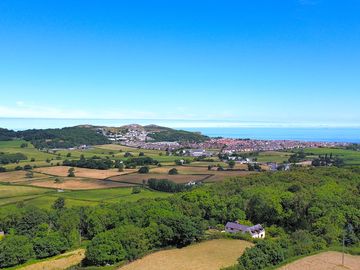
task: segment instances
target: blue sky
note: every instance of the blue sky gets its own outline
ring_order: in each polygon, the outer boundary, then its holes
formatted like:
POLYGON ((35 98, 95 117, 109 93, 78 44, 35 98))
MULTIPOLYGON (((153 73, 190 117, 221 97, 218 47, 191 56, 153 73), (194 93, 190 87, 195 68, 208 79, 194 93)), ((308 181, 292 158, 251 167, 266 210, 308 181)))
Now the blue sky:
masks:
POLYGON ((222 1, 168 1, 104 0, 100 1, 1 0, 0 8, 0 117, 116 118, 205 120, 245 122, 296 123, 340 125, 360 125, 360 2, 355 0, 337 1, 326 0, 222 1))

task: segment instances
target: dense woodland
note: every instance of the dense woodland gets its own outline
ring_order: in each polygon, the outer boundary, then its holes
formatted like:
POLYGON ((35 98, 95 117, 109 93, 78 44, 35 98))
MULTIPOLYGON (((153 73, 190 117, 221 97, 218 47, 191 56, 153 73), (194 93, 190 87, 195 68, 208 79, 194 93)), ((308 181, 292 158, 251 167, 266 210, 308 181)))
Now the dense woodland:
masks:
MULTIPOLYGON (((253 248, 247 250, 239 259, 239 264, 233 269, 260 269, 280 263, 288 258, 341 244, 344 234, 347 247, 359 247, 360 227, 360 172, 358 168, 350 169, 328 168, 297 169, 289 172, 263 173, 207 186, 202 186, 188 191, 177 193, 167 199, 146 199, 131 203, 121 203, 88 207, 68 208, 65 201, 60 198, 55 203, 51 211, 20 205, 0 209, 0 230, 5 230, 6 236, 0 243, 0 267, 7 267, 25 262, 31 258, 42 258, 55 255, 80 245, 80 240, 88 240, 85 265, 103 265, 134 260, 156 249, 172 246, 183 246, 204 239, 205 232, 209 227, 222 228, 227 221, 248 220, 254 224, 259 223, 266 227, 267 240, 259 240, 253 248)), ((218 233, 217 237, 225 237, 225 234, 218 233)))
POLYGON ((17 138, 23 139, 28 141, 32 143, 35 147, 39 149, 48 148, 67 148, 74 147, 82 145, 90 145, 105 144, 109 143, 108 139, 104 136, 95 132, 94 130, 88 128, 74 127, 67 127, 69 128, 53 129, 34 129, 16 132, 11 130, 4 129, 0 129, 0 140, 11 140, 17 138))
POLYGON ((63 161, 63 166, 79 167, 84 168, 95 169, 106 170, 112 168, 119 168, 119 169, 124 167, 129 168, 136 168, 137 166, 158 165, 159 163, 158 161, 150 157, 131 157, 124 161, 116 160, 114 161, 109 158, 101 158, 97 156, 89 157, 91 158, 85 158, 82 154, 79 160, 71 160, 67 159, 63 161))

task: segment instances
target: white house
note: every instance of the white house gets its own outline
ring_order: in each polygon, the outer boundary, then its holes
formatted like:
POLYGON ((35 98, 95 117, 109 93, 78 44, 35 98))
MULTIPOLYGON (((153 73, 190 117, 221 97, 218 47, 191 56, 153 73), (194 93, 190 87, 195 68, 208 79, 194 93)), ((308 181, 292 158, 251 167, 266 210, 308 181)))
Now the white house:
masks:
POLYGON ((227 222, 227 223, 225 226, 225 231, 229 233, 236 233, 240 232, 245 233, 249 233, 252 237, 253 238, 265 238, 265 229, 259 224, 252 226, 248 226, 240 224, 236 222, 227 222))

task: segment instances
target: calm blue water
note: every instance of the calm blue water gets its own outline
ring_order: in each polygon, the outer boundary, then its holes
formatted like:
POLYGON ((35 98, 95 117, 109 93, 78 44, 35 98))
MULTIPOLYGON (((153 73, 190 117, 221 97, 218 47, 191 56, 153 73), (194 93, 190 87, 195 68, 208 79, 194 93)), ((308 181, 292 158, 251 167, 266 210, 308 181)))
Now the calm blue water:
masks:
POLYGON ((256 139, 271 140, 296 140, 305 141, 328 142, 349 142, 360 143, 360 128, 188 128, 189 131, 199 131, 206 135, 213 137, 244 138, 256 139))
MULTIPOLYGON (((58 128, 83 124, 101 125, 108 126, 119 126, 127 124, 137 123, 142 125, 153 124, 176 128, 179 128, 191 131, 199 131, 206 135, 213 137, 244 138, 275 140, 291 140, 314 141, 343 142, 349 142, 360 143, 360 128, 297 128, 293 127, 289 128, 279 127, 213 127, 210 126, 219 126, 230 124, 234 124, 234 122, 223 122, 219 125, 219 121, 206 121, 174 120, 154 119, 150 120, 146 119, 60 119, 43 119, 29 118, 25 119, 19 118, 0 118, 0 127, 17 130, 21 130, 35 128, 58 128)), ((265 125, 269 123, 258 123, 258 125, 265 125)))

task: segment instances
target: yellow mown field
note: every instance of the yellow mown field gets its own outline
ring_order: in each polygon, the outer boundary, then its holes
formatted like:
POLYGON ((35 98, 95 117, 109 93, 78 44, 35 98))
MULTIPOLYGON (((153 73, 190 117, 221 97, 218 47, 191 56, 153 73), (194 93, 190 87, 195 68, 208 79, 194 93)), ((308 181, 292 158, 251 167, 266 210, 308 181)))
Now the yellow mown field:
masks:
POLYGON ((41 262, 22 267, 17 270, 62 270, 78 264, 84 259, 85 255, 85 250, 83 249, 79 249, 74 251, 68 252, 48 260, 41 262))
MULTIPOLYGON (((100 179, 104 179, 113 176, 120 175, 132 172, 136 171, 134 170, 126 170, 123 172, 118 172, 117 169, 101 170, 93 169, 81 168, 77 168, 76 166, 75 171, 75 175, 78 177, 89 178, 100 179)), ((52 167, 44 167, 33 170, 42 173, 57 176, 63 176, 63 177, 68 175, 69 166, 56 166, 52 167)))
POLYGON ((344 266, 342 266, 342 253, 336 252, 330 251, 332 252, 324 252, 319 254, 306 257, 298 260, 282 267, 278 270, 330 270, 328 269, 335 270, 360 270, 360 256, 356 256, 345 254, 344 266))
POLYGON ((192 245, 181 249, 174 249, 156 252, 133 262, 118 269, 121 270, 217 270, 223 267, 234 265, 238 257, 240 257, 246 247, 252 246, 254 244, 241 240, 219 239, 192 245))

